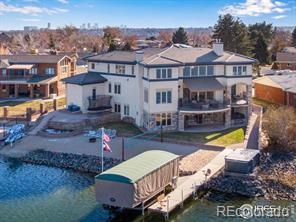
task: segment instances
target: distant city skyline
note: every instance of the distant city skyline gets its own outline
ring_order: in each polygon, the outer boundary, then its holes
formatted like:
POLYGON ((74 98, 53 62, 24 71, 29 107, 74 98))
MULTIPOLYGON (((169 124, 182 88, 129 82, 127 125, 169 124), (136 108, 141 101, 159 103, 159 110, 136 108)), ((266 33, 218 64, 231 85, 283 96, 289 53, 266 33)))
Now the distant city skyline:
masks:
POLYGON ((265 21, 271 23, 275 26, 295 26, 296 16, 296 2, 292 0, 214 0, 185 0, 181 1, 173 0, 151 0, 147 1, 125 0, 86 0, 82 1, 74 0, 4 0, 0 2, 0 30, 23 30, 23 26, 36 26, 39 28, 47 28, 49 22, 51 28, 62 27, 66 25, 73 25, 79 28, 84 24, 86 28, 112 26, 135 28, 160 28, 195 27, 206 27, 213 26, 217 21, 219 15, 229 13, 241 19, 244 23, 249 24, 265 21))

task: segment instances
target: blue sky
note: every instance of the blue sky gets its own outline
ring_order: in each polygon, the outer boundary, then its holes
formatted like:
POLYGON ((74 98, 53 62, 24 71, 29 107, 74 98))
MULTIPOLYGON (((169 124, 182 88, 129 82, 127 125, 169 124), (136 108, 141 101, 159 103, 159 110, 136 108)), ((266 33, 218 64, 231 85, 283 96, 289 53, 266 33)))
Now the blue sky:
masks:
POLYGON ((216 22, 219 14, 230 13, 242 19, 242 21, 248 24, 258 22, 267 21, 275 25, 286 26, 296 25, 296 0, 192 0, 151 0, 147 1, 143 0, 4 0, 0 0, 0 30, 21 29, 26 25, 32 25, 40 27, 46 27, 49 21, 53 27, 63 26, 71 24, 78 27, 83 23, 97 23, 99 27, 110 26, 147 27, 173 28, 182 26, 185 27, 204 27, 213 26, 216 22))

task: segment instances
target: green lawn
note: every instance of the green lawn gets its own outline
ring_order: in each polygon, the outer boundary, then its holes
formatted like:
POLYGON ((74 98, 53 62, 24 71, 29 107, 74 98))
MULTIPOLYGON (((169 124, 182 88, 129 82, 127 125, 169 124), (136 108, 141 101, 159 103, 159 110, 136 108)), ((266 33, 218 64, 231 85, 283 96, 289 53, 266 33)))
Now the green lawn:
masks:
POLYGON ((280 105, 271 102, 256 98, 257 97, 253 97, 252 100, 253 103, 255 104, 263 107, 263 111, 265 112, 269 107, 274 107, 274 106, 276 107, 280 105))
MULTIPOLYGON (((40 108, 40 102, 41 104, 42 100, 31 100, 29 101, 14 101, 0 102, 0 116, 3 116, 3 107, 5 106, 9 106, 8 111, 9 116, 24 115, 25 115, 26 110, 29 106, 30 107, 34 110, 39 110, 40 108)), ((61 98, 59 99, 58 100, 58 106, 60 107, 64 105, 65 105, 65 98, 61 98)), ((46 101, 45 104, 46 107, 51 108, 53 107, 53 101, 46 101)))
POLYGON ((165 133, 163 134, 163 138, 174 139, 174 140, 183 141, 188 142, 186 141, 213 145, 227 146, 229 145, 243 142, 244 138, 245 130, 244 128, 231 128, 233 129, 229 129, 221 131, 216 132, 204 133, 179 132, 171 132, 165 133))
POLYGON ((100 126, 101 127, 103 127, 107 129, 116 129, 118 135, 121 136, 130 136, 137 135, 141 133, 142 133, 139 128, 132 124, 123 122, 116 122, 112 123, 108 123, 100 126))

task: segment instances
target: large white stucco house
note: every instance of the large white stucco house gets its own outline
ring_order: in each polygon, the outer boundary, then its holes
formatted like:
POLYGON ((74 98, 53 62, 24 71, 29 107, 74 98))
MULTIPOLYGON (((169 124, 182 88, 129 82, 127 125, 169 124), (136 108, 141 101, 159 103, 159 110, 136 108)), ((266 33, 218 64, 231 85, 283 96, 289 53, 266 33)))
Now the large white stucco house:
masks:
POLYGON ((257 61, 248 57, 223 50, 223 43, 215 42, 212 48, 196 48, 178 44, 173 45, 167 48, 150 48, 139 51, 115 51, 93 56, 88 58, 88 72, 64 79, 67 90, 67 105, 74 104, 79 106, 84 113, 108 107, 109 99, 112 111, 120 113, 122 118, 126 116, 132 117, 137 125, 149 129, 161 126, 165 129, 181 131, 210 126, 214 128, 223 126, 228 127, 238 124, 246 124, 251 113, 252 69, 252 65, 257 61))

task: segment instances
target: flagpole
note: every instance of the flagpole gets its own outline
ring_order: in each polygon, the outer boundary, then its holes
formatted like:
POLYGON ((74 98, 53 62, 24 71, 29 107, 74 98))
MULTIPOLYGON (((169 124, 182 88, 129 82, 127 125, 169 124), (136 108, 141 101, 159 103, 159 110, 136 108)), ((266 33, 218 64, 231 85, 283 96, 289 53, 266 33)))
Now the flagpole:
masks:
POLYGON ((103 148, 104 144, 103 139, 104 141, 104 129, 102 126, 101 131, 102 131, 101 146, 101 172, 105 171, 104 170, 104 159, 102 158, 104 158, 103 154, 104 152, 103 148))

